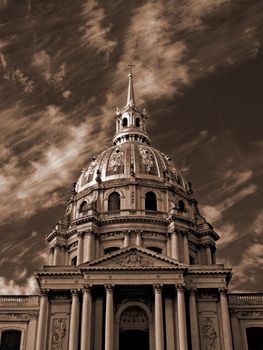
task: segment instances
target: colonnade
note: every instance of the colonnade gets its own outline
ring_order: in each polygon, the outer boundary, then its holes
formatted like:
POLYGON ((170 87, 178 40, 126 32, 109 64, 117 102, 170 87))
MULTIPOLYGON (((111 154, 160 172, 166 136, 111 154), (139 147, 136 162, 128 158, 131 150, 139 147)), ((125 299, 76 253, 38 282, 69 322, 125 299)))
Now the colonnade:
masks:
MULTIPOLYGON (((82 310, 80 310, 80 290, 71 290, 72 295, 69 336, 69 350, 76 350, 80 342, 80 350, 91 350, 91 340, 92 306, 91 286, 86 286, 82 291, 82 310), (81 328, 80 339, 78 329, 81 328)), ((174 303, 168 298, 165 304, 165 320, 169 322, 165 327, 167 337, 172 339, 166 339, 166 349, 169 350, 175 348, 174 330, 172 325, 173 313, 172 308, 175 307, 174 314, 176 315, 177 331, 179 350, 188 350, 187 335, 187 329, 185 303, 185 289, 183 285, 175 285, 174 303)), ((155 350, 164 350, 165 343, 164 336, 163 307, 162 284, 153 284, 154 294, 154 319, 155 329, 154 334, 155 350)), ((114 344, 114 306, 113 301, 114 285, 105 285, 106 300, 105 315, 105 350, 113 350, 114 344)), ((47 338, 48 310, 48 291, 43 291, 40 298, 40 309, 38 323, 36 346, 36 350, 43 350, 47 338)), ((189 289, 189 303, 190 331, 193 350, 200 350, 199 327, 196 299, 196 289, 189 289)), ((225 350, 232 350, 231 330, 226 290, 221 289, 219 298, 221 313, 223 341, 225 350)), ((102 327, 95 328, 95 332, 99 336, 95 336, 95 349, 101 349, 102 339, 102 327)), ((102 299, 96 299, 96 307, 101 305, 100 312, 102 313, 102 299)), ((96 309, 96 317, 99 316, 96 309)), ((102 314, 99 320, 102 322, 102 314)))
MULTIPOLYGON (((174 230, 167 234, 167 241, 166 250, 168 256, 181 262, 186 264, 190 264, 189 244, 188 239, 188 233, 185 231, 180 231, 174 230), (182 252, 180 248, 180 247, 182 247, 182 252)), ((196 264, 205 264, 210 265, 214 263, 213 260, 212 245, 208 243, 200 245, 197 251, 196 264), (204 252, 202 260, 201 256, 201 251, 204 252)))

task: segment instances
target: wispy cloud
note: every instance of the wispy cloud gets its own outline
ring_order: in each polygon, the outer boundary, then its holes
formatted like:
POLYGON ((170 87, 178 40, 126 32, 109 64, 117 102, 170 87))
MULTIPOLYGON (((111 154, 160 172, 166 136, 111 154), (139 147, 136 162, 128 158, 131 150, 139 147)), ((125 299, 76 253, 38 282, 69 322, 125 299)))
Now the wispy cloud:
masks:
POLYGON ((30 278, 26 279, 22 285, 17 284, 14 279, 8 280, 4 277, 0 277, 0 288, 1 294, 6 295, 7 295, 28 294, 26 295, 36 294, 38 291, 38 287, 35 279, 32 275, 30 278))
POLYGON ((53 68, 51 56, 44 50, 41 50, 33 55, 32 66, 37 68, 38 70, 39 68, 40 73, 47 82, 55 83, 60 85, 63 81, 66 75, 66 64, 62 63, 56 70, 53 68))
POLYGON ((111 25, 105 25, 105 20, 106 16, 105 11, 102 7, 101 8, 96 0, 87 0, 83 7, 82 15, 86 21, 85 25, 81 26, 79 29, 82 34, 82 41, 83 45, 92 47, 98 52, 104 52, 110 54, 118 43, 111 39, 109 35, 111 30, 111 25))

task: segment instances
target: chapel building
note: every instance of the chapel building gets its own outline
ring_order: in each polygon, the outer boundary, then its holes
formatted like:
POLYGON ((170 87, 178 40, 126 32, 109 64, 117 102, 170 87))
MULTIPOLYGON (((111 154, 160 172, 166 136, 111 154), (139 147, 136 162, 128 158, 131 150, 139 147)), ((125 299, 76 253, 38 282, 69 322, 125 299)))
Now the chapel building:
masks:
POLYGON ((147 132, 148 111, 137 106, 134 93, 132 72, 128 77, 128 89, 127 102, 124 108, 116 111, 116 132, 113 138, 113 146, 93 157, 91 162, 82 172, 72 191, 64 216, 47 236, 50 253, 50 263, 35 273, 41 295, 27 296, 0 296, 0 350, 245 350, 263 350, 263 293, 229 293, 227 289, 231 276, 231 269, 216 262, 216 242, 220 237, 201 214, 190 184, 169 157, 151 146, 150 138, 147 132))

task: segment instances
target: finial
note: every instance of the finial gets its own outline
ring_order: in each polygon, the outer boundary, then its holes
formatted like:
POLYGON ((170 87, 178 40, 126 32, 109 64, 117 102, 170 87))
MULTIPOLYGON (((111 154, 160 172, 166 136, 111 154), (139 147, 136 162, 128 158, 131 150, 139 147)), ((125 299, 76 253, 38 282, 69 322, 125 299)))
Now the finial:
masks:
POLYGON ((130 70, 128 77, 129 79, 128 89, 127 102, 127 106, 131 106, 135 104, 135 100, 133 84, 133 79, 132 81, 133 76, 132 71, 132 67, 134 67, 133 63, 128 65, 130 70))

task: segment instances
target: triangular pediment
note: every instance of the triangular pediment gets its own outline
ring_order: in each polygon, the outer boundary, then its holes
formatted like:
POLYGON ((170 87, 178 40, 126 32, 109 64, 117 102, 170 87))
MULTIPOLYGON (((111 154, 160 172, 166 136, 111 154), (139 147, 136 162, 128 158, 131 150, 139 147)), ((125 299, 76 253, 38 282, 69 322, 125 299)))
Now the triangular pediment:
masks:
POLYGON ((123 248, 117 251, 111 253, 99 258, 83 264, 79 267, 90 269, 106 269, 110 268, 117 269, 185 269, 186 266, 173 259, 168 257, 161 254, 156 253, 145 248, 134 246, 130 246, 132 247, 123 248))

